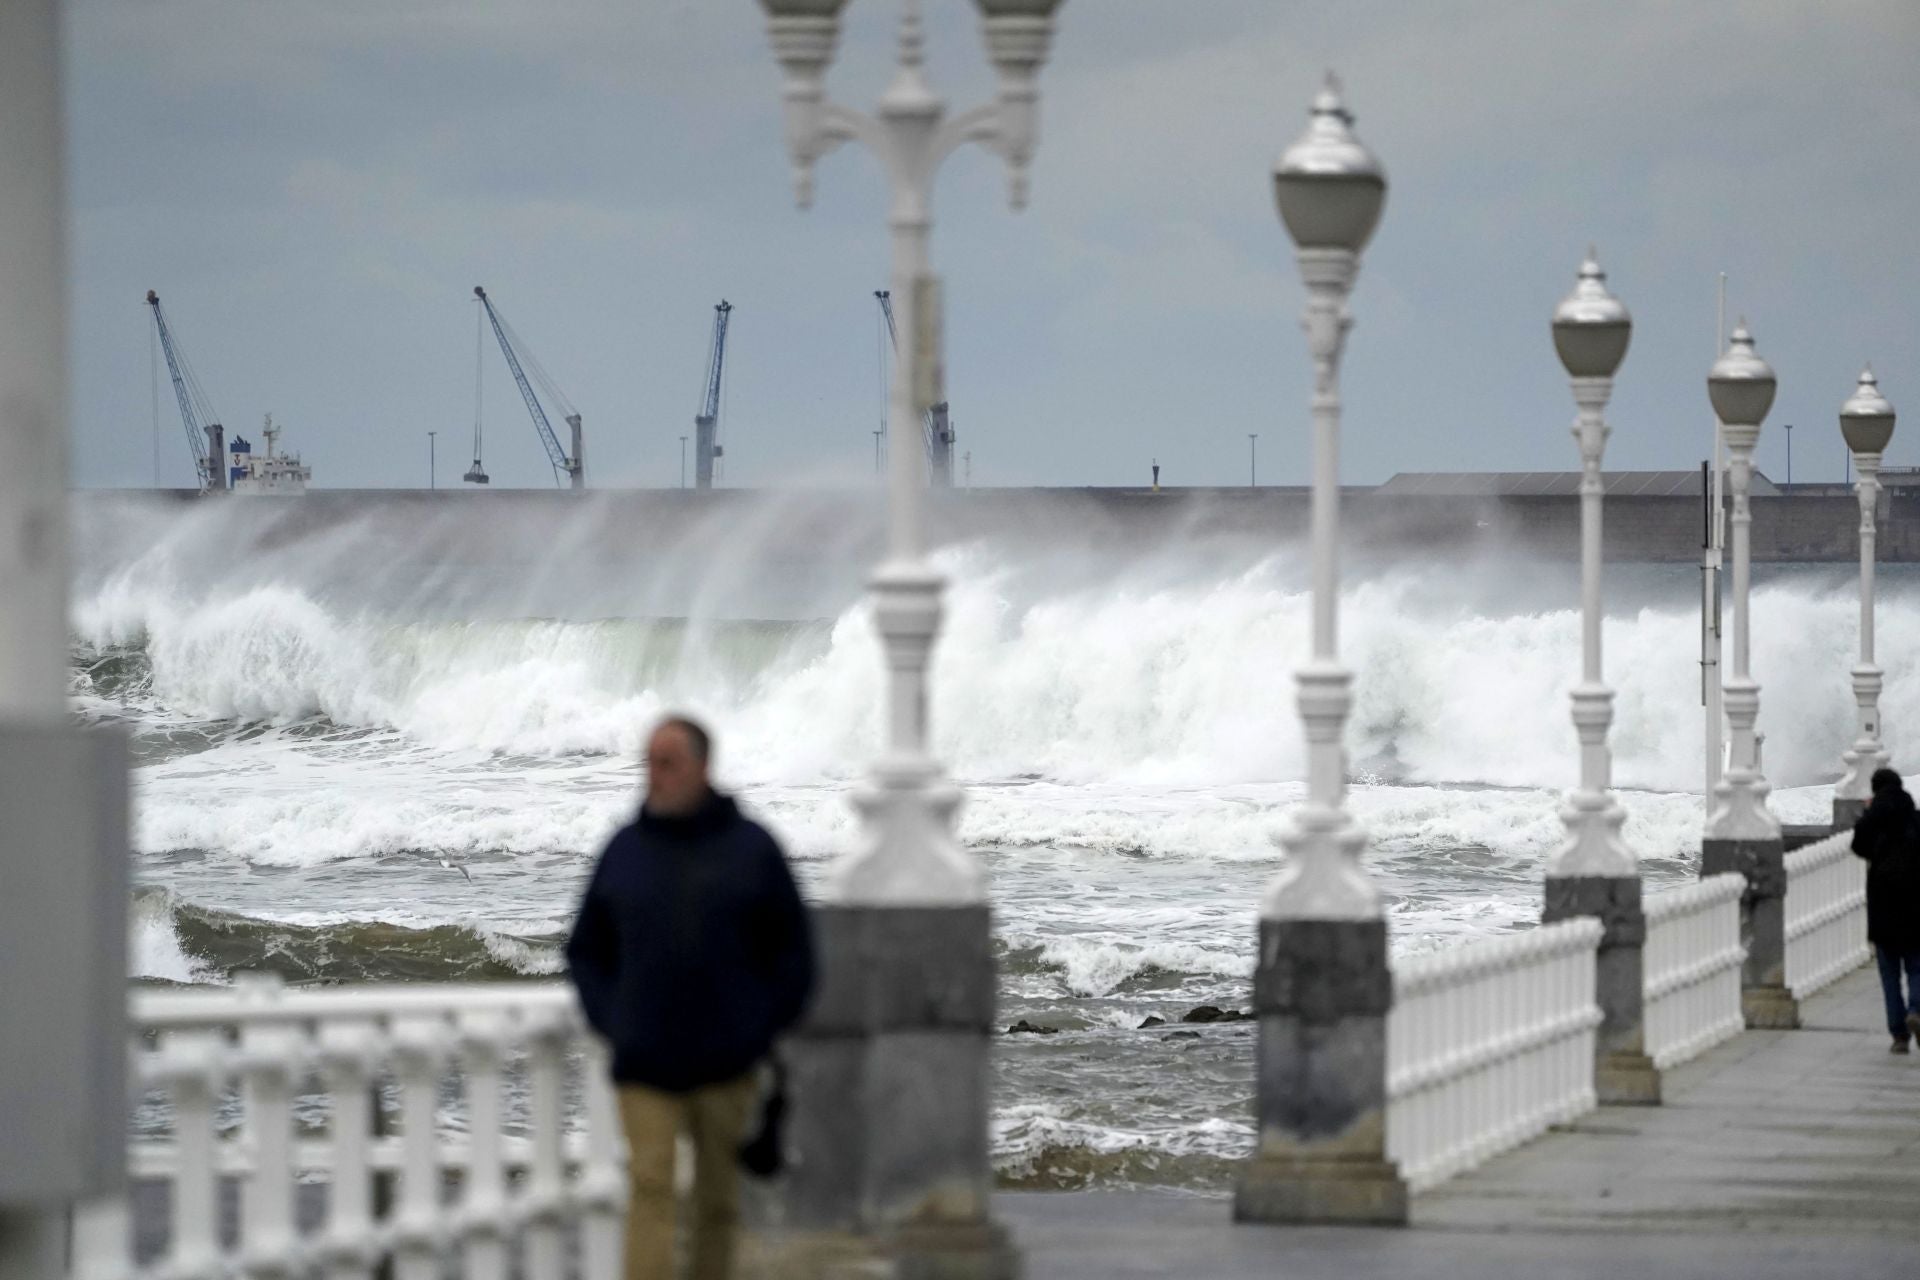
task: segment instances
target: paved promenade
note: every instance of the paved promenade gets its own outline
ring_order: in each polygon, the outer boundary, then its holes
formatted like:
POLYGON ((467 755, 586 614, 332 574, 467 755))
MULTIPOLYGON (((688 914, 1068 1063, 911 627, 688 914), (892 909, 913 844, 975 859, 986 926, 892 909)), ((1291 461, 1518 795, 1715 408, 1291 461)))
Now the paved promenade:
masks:
POLYGON ((1799 1032, 1748 1032, 1667 1076, 1667 1105, 1659 1108, 1605 1108, 1414 1200, 1412 1227, 1403 1230, 1229 1227, 1225 1198, 1147 1193, 1011 1194, 996 1205, 1027 1253, 1029 1280, 1162 1276, 1335 1278, 1527 1276, 1542 1280, 1605 1277, 1871 1278, 1920 1276, 1920 1057, 1888 1054, 1877 977, 1865 967, 1805 1003, 1799 1032))

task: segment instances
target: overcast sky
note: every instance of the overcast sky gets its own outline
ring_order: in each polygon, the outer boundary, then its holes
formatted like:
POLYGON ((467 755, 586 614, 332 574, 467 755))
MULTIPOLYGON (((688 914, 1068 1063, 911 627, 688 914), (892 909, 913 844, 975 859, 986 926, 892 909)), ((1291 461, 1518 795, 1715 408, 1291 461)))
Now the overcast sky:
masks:
MULTIPOLYGON (((1711 436, 1703 379, 1712 358, 1717 273, 1781 378, 1760 452, 1769 474, 1785 473, 1785 423, 1796 423, 1795 479, 1838 478, 1844 461, 1834 415, 1865 359, 1920 435, 1920 11, 1914 0, 1399 0, 1069 0, 1043 84, 1042 133, 1028 211, 1008 212, 999 161, 973 150, 948 163, 937 192, 933 260, 946 279, 948 389, 976 484, 1142 484, 1156 456, 1170 484, 1244 484, 1250 433, 1259 432, 1261 482, 1304 483, 1308 469, 1302 294, 1267 176, 1327 67, 1342 73, 1360 134, 1387 166, 1391 194, 1362 273, 1347 361, 1344 477, 1364 484, 1406 469, 1570 469, 1572 404, 1546 326, 1591 239, 1637 323, 1612 410, 1611 468, 1696 467, 1711 436)), ((735 304, 723 428, 729 485, 867 483, 880 415, 874 289, 885 284, 884 194, 873 159, 850 146, 821 163, 813 211, 792 207, 777 74, 753 0, 72 0, 68 30, 78 484, 150 485, 156 473, 148 288, 156 289, 228 430, 249 433, 270 410, 325 486, 423 486, 429 430, 439 430, 440 481, 452 485, 469 458, 475 383, 474 283, 487 290, 586 418, 591 482, 672 486, 699 399, 713 303, 735 304)), ((489 335, 484 351, 486 462, 497 486, 551 486, 546 460, 489 335)), ((897 4, 854 0, 829 90, 851 106, 868 107, 887 81, 897 4)), ((928 0, 933 83, 964 108, 992 88, 970 3, 928 0)), ((169 389, 160 387, 158 480, 191 485, 191 462, 169 389)), ((1896 436, 1890 464, 1920 463, 1920 448, 1896 436)))

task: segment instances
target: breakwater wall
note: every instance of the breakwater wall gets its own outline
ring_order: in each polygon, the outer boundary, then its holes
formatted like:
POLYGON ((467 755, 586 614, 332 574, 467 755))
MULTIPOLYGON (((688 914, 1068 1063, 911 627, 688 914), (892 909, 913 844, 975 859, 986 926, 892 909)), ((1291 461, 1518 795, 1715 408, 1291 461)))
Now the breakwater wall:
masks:
MULTIPOLYGON (((520 519, 591 511, 600 534, 582 553, 636 543, 676 542, 688 523, 778 526, 795 546, 828 544, 849 553, 879 550, 884 526, 883 497, 876 488, 854 490, 600 490, 583 494, 538 490, 318 490, 293 498, 238 497, 203 499, 189 491, 90 491, 77 496, 80 505, 155 500, 259 504, 248 524, 270 525, 286 538, 351 521, 372 520, 403 536, 416 522, 467 527, 470 541, 460 555, 518 528, 520 519)), ((1297 541, 1307 538, 1310 495, 1300 487, 1199 489, 1055 488, 986 488, 935 493, 929 505, 929 531, 936 543, 955 543, 1016 528, 1057 536, 1066 542, 1145 547, 1173 540, 1245 538, 1297 541)), ((1544 559, 1577 559, 1580 504, 1572 496, 1439 496, 1390 494, 1371 488, 1350 488, 1343 493, 1343 539, 1352 548, 1381 555, 1526 553, 1544 559)), ((1850 495, 1825 494, 1753 498, 1753 558, 1759 562, 1849 562, 1857 557, 1858 505, 1850 495)), ((1607 499, 1604 544, 1608 560, 1662 564, 1698 561, 1704 508, 1697 497, 1626 495, 1607 499)), ((1892 563, 1920 562, 1920 492, 1882 494, 1879 559, 1892 563)))

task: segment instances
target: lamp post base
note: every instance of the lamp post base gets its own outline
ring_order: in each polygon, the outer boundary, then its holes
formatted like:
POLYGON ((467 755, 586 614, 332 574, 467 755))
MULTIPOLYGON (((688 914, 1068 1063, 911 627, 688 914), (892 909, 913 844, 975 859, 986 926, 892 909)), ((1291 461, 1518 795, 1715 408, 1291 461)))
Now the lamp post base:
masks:
POLYGON ((1545 884, 1542 924, 1588 916, 1599 921, 1603 930, 1596 957, 1596 1001, 1602 1020, 1596 1031, 1595 1092, 1600 1103, 1620 1105, 1657 1105, 1661 1099, 1661 1075, 1644 1052, 1644 951, 1646 928, 1640 876, 1547 876, 1545 884))
POLYGON ((1604 1053, 1597 1057, 1595 1065, 1595 1092, 1597 1100, 1604 1105, 1635 1105, 1656 1106, 1662 1103, 1662 1078, 1652 1059, 1643 1052, 1635 1050, 1604 1053))
POLYGON ((1785 903, 1786 881, 1783 840, 1778 836, 1762 839, 1707 838, 1702 843, 1701 874, 1703 878, 1731 871, 1741 873, 1747 884, 1742 899, 1742 939, 1747 952, 1742 974, 1742 995, 1747 1027, 1755 1029, 1795 1028, 1800 1025, 1797 1004, 1785 984, 1785 903))
MULTIPOLYGON (((1256 1157, 1241 1170, 1233 1193, 1235 1221, 1268 1224, 1405 1225, 1408 1220, 1408 1190, 1394 1163, 1380 1156, 1331 1157, 1310 1155, 1291 1158, 1265 1154, 1256 1157)), ((1384 1114, 1377 1122, 1384 1131, 1384 1114)))
POLYGON ((1242 1222, 1404 1225, 1407 1220, 1407 1189, 1395 1165, 1386 1157, 1386 1024, 1393 997, 1384 920, 1262 919, 1253 1005, 1259 1022, 1256 1091, 1259 1149, 1237 1177, 1233 1216, 1242 1222))
POLYGON ((753 1207, 753 1226, 761 1228, 749 1269, 778 1277, 831 1276, 871 1264, 902 1280, 1014 1280, 1019 1260, 1005 1233, 990 1219, 989 1058, 996 995, 989 909, 985 905, 893 906, 830 904, 813 911, 819 974, 816 999, 801 1026, 783 1046, 792 1102, 788 1118, 789 1171, 753 1207))
POLYGON ((1742 1004, 1747 1028, 1793 1030, 1802 1026, 1797 1000, 1784 985, 1759 987, 1745 987, 1742 991, 1742 1004))

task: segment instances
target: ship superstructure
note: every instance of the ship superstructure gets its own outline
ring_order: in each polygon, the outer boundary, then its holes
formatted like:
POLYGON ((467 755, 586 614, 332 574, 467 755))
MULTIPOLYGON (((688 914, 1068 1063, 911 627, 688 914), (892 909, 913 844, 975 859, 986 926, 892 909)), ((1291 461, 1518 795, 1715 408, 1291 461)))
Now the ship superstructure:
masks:
POLYGON ((269 413, 261 430, 267 444, 265 454, 255 454, 249 441, 236 436, 230 447, 230 487, 235 494, 266 494, 295 495, 304 493, 311 478, 311 468, 303 464, 298 456, 277 452, 277 440, 283 430, 275 426, 269 413))

